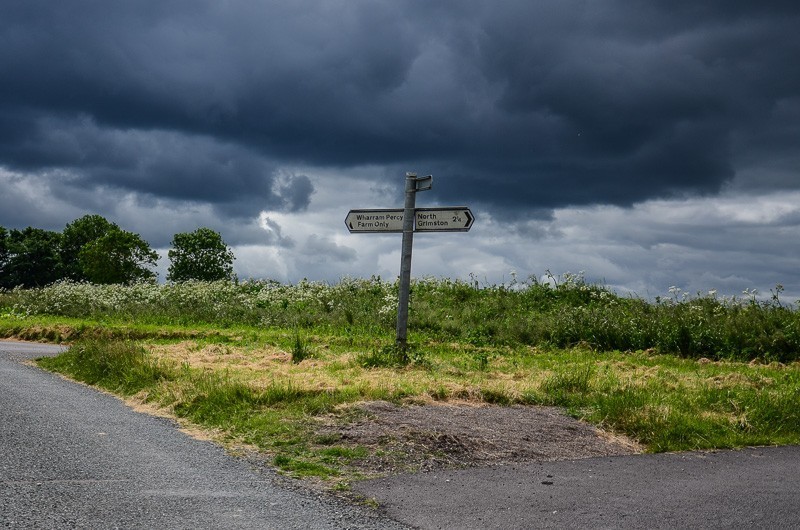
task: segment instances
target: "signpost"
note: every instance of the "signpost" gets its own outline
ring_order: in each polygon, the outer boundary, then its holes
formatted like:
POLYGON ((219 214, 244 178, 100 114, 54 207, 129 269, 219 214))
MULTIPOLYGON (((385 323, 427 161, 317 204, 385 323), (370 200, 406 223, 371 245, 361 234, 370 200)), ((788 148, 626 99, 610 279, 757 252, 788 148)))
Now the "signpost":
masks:
MULTIPOLYGON (((442 207, 440 208, 415 208, 414 223, 414 232, 438 232, 469 231, 474 220, 472 212, 466 207, 442 207)), ((351 233, 402 233, 403 227, 404 209, 354 209, 349 212, 344 222, 351 233)))
POLYGON ((415 208, 416 192, 432 189, 432 176, 418 177, 413 173, 406 173, 404 209, 351 209, 345 219, 345 223, 350 233, 402 233, 401 263, 398 299, 398 309, 396 343, 401 348, 405 350, 407 343, 408 305, 409 301, 411 261, 414 232, 465 232, 470 230, 475 219, 469 208, 463 206, 431 208, 415 208))

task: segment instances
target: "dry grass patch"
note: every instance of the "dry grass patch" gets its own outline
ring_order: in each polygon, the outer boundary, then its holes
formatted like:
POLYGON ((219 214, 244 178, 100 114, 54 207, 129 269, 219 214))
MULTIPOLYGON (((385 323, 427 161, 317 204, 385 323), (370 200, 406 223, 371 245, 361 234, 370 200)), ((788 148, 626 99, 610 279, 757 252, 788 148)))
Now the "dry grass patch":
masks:
POLYGON ((355 354, 347 352, 339 354, 328 353, 297 363, 292 362, 290 353, 273 346, 250 348, 215 344, 201 345, 194 341, 186 341, 174 344, 157 344, 149 346, 149 350, 157 359, 201 370, 222 371, 255 389, 267 388, 279 380, 302 390, 329 390, 356 389, 366 396, 374 394, 402 394, 413 400, 424 395, 439 400, 453 398, 483 402, 487 394, 508 396, 510 401, 515 401, 525 394, 535 390, 547 371, 533 370, 507 372, 497 371, 475 372, 439 370, 430 370, 411 366, 404 368, 363 368, 354 362, 355 354))

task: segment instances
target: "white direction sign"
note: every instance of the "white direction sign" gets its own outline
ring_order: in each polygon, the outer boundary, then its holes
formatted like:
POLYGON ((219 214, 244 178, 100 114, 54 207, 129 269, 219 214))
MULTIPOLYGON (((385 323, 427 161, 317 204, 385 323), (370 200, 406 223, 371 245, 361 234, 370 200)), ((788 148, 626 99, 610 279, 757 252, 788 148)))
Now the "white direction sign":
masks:
MULTIPOLYGON (((468 207, 442 207, 438 208, 415 208, 415 232, 432 232, 469 231, 474 221, 474 216, 468 207)), ((403 209, 357 209, 349 211, 345 221, 349 231, 355 233, 381 233, 402 232, 403 226, 403 209)))
POLYGON ((345 220, 345 222, 350 232, 402 232, 403 228, 403 209, 356 209, 349 212, 345 220))
POLYGON ((469 231, 474 221, 474 217, 468 207, 441 207, 439 208, 417 208, 415 211, 415 232, 432 232, 469 231))

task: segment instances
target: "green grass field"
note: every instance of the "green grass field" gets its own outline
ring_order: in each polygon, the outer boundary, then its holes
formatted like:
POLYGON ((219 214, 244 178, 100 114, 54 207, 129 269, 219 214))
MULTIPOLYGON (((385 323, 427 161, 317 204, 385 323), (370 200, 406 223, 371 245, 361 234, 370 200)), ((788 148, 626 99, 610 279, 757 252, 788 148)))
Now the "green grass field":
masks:
POLYGON ((636 440, 652 452, 800 443, 800 314, 780 299, 779 287, 768 302, 749 297, 724 299, 711 295, 685 297, 677 295, 653 301, 618 296, 601 286, 586 284, 580 276, 567 275, 545 285, 535 281, 498 287, 446 280, 417 280, 412 287, 408 352, 393 348, 396 286, 379 280, 344 280, 334 285, 306 282, 289 286, 269 282, 115 286, 64 284, 33 290, 0 293, 0 336, 73 343, 65 355, 39 361, 46 368, 161 408, 213 431, 222 439, 253 445, 270 454, 277 466, 293 474, 345 480, 351 476, 349 465, 370 450, 317 434, 315 426, 321 416, 348 422, 349 404, 378 399, 401 403, 461 400, 501 405, 520 404, 562 406, 573 416, 636 440))

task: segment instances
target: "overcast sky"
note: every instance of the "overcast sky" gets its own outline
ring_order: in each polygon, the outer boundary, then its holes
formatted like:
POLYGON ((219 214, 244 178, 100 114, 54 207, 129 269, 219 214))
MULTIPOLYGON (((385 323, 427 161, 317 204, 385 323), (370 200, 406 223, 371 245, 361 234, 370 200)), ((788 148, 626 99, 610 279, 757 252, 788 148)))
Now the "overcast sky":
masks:
POLYGON ((468 205, 477 217, 471 232, 416 235, 412 275, 478 279, 491 283, 583 270, 587 279, 645 297, 667 294, 672 285, 691 293, 713 291, 729 295, 755 288, 765 295, 780 282, 790 302, 800 297, 800 4, 795 0, 638 0, 522 0, 482 1, 324 0, 264 1, 174 0, 100 1, 4 0, 0 17, 0 225, 10 228, 33 226, 57 230, 82 215, 95 212, 144 237, 165 255, 173 234, 207 226, 219 231, 235 251, 238 276, 336 281, 343 276, 395 278, 399 271, 400 235, 349 234, 343 222, 349 209, 402 207, 405 172, 434 175, 433 190, 418 194, 417 206, 468 205))

